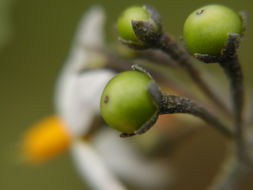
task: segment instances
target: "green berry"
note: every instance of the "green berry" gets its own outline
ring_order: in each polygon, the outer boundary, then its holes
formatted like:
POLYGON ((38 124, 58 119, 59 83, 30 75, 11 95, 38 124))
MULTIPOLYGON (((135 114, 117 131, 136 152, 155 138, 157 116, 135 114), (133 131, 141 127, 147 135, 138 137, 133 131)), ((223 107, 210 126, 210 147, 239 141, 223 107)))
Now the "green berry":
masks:
POLYGON ((129 133, 133 132, 138 129, 147 121, 153 116, 157 109, 147 89, 149 85, 152 80, 149 76, 142 72, 138 71, 127 71, 119 74, 112 78, 107 84, 102 94, 100 104, 100 111, 102 116, 108 125, 120 131, 129 133))
POLYGON ((140 42, 137 38, 134 31, 132 26, 132 22, 133 20, 138 21, 144 21, 148 20, 150 16, 148 11, 144 8, 140 6, 135 6, 127 8, 123 13, 122 13, 117 22, 117 27, 119 35, 123 40, 136 42, 140 42))
POLYGON ((197 53, 206 54, 217 56, 220 55, 222 49, 223 49, 228 38, 228 33, 234 33, 241 34, 242 30, 242 22, 238 14, 229 8, 219 5, 209 5, 198 9, 189 15, 185 22, 184 27, 183 34, 185 43, 188 50, 191 54, 197 53))

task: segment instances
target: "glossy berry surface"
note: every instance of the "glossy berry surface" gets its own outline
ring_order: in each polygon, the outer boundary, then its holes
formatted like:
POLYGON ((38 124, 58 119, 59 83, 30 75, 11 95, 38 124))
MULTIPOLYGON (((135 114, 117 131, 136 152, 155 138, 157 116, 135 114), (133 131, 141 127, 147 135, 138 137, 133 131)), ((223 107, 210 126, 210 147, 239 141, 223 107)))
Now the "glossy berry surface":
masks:
POLYGON ((188 50, 191 54, 197 53, 213 55, 219 55, 224 47, 226 42, 228 38, 228 33, 235 33, 240 34, 242 30, 242 23, 241 19, 238 14, 229 8, 221 5, 209 5, 198 9, 193 12, 189 16, 186 20, 184 26, 183 34, 185 43, 188 50))
POLYGON ((153 102, 151 97, 147 89, 149 84, 152 80, 149 76, 142 72, 138 71, 127 71, 121 73, 117 75, 109 81, 104 90, 101 97, 100 106, 100 111, 102 116, 108 125, 122 132, 133 132, 141 127, 141 125, 150 119, 157 109, 153 102))
POLYGON ((133 20, 138 21, 144 21, 149 19, 149 14, 147 10, 146 10, 142 7, 137 6, 133 6, 126 9, 120 16, 117 22, 117 27, 119 35, 122 39, 128 41, 139 42, 139 41, 136 36, 132 26, 132 22, 133 20))

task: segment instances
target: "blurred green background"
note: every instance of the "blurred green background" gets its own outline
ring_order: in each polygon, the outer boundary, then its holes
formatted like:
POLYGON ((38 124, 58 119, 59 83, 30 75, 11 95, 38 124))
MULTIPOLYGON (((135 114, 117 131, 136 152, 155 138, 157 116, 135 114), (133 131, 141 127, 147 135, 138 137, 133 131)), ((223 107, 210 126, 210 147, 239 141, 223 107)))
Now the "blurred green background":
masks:
MULTIPOLYGON (((150 4, 157 8, 163 19, 165 30, 168 31, 177 38, 182 34, 182 26, 187 15, 195 9, 203 5, 210 3, 222 3, 238 11, 243 10, 247 11, 249 16, 249 24, 248 31, 240 49, 240 56, 245 74, 245 80, 248 85, 252 87, 253 77, 252 73, 253 69, 252 61, 253 57, 252 51, 253 47, 253 29, 252 31, 253 21, 252 17, 253 5, 253 0, 222 0, 218 1, 188 0, 167 1, 169 0, 144 1, 130 0, 126 1, 108 0, 98 1, 81 0, 0 0, 0 85, 1 89, 0 96, 0 113, 1 117, 0 122, 0 190, 28 190, 32 189, 37 190, 62 190, 73 189, 77 190, 85 189, 73 167, 70 157, 67 153, 36 168, 23 165, 19 163, 17 152, 19 138, 23 131, 36 121, 54 112, 52 99, 54 90, 54 84, 60 70, 68 54, 72 38, 76 29, 77 24, 81 15, 94 3, 103 5, 107 12, 108 20, 106 27, 108 37, 108 41, 116 40, 114 29, 114 23, 121 10, 130 5, 141 4, 150 4)), ((199 167, 204 168, 207 163, 211 162, 208 168, 212 169, 222 157, 223 149, 218 145, 223 139, 217 139, 212 144, 212 139, 207 137, 209 133, 205 133, 206 137, 197 137, 191 140, 186 147, 182 146, 179 152, 175 157, 178 157, 180 162, 184 164, 187 171, 191 169, 191 163, 195 158, 194 156, 190 157, 188 161, 184 161, 184 150, 192 150, 195 145, 204 143, 205 146, 194 148, 195 152, 200 151, 204 151, 208 152, 208 148, 213 149, 217 148, 213 161, 209 161, 207 156, 202 158, 208 162, 199 161, 199 167)), ((210 176, 203 177, 204 176, 203 170, 198 169, 200 176, 195 176, 192 187, 189 186, 189 180, 181 181, 191 189, 202 189, 210 176)), ((175 189, 180 189, 180 185, 174 188, 175 189)))

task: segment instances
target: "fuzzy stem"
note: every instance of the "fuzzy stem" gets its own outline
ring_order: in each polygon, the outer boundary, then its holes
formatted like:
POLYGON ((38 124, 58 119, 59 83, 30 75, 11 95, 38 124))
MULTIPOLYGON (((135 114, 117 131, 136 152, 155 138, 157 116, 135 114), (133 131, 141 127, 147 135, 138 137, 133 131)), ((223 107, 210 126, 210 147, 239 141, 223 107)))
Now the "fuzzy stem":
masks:
POLYGON ((224 135, 228 137, 234 137, 234 133, 226 126, 221 123, 217 118, 210 113, 204 108, 199 105, 195 102, 187 98, 178 96, 170 95, 163 95, 162 98, 160 105, 160 110, 159 114, 163 114, 182 113, 186 113, 199 117, 218 130, 224 135))
POLYGON ((244 159, 244 142, 243 137, 242 120, 242 116, 244 101, 243 77, 240 64, 239 63, 238 58, 239 57, 235 56, 231 58, 231 59, 220 62, 220 64, 224 70, 228 77, 230 81, 230 85, 234 110, 235 124, 235 130, 237 137, 237 146, 238 156, 240 160, 244 159))
POLYGON ((190 56, 187 53, 187 52, 180 48, 175 40, 171 39, 167 34, 163 34, 158 42, 157 41, 156 48, 160 49, 164 52, 171 56, 174 60, 178 61, 179 65, 184 69, 198 86, 215 104, 222 110, 229 115, 230 115, 229 111, 222 101, 215 94, 204 80, 199 71, 194 65, 191 60, 190 56))
MULTIPOLYGON (((161 72, 160 71, 156 65, 151 63, 146 64, 138 63, 140 65, 144 67, 149 71, 152 76, 158 83, 169 87, 175 91, 179 94, 191 98, 196 99, 193 94, 180 83, 176 81, 170 76, 161 72)), ((122 57, 114 52, 107 49, 93 49, 91 50, 96 51, 106 57, 106 62, 102 65, 98 65, 101 67, 96 67, 95 68, 99 68, 104 67, 102 68, 110 69, 116 72, 121 72, 129 70, 134 63, 134 61, 122 57)), ((167 67, 168 65, 172 68, 179 67, 176 63, 173 63, 170 57, 162 52, 158 50, 153 50, 149 49, 151 50, 141 51, 136 52, 134 59, 140 58, 155 62, 162 66, 167 67)), ((86 68, 80 70, 79 72, 82 73, 86 71, 94 68, 95 67, 86 68)), ((203 103, 204 105, 204 102, 200 102, 203 103)))

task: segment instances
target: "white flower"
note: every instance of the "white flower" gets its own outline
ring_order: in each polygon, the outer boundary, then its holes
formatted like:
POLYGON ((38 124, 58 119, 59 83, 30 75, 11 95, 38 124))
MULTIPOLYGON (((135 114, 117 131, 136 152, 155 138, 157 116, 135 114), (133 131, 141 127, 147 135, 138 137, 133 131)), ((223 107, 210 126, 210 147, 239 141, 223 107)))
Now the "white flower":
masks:
MULTIPOLYGON (((90 130, 95 119, 99 114, 99 104, 102 91, 105 85, 114 75, 113 71, 105 69, 99 69, 91 70, 80 73, 81 69, 88 68, 99 55, 94 52, 94 48, 102 48, 104 43, 103 38, 104 13, 101 7, 93 7, 82 17, 76 36, 72 45, 72 49, 57 83, 56 88, 55 102, 56 112, 62 123, 61 127, 66 133, 63 132, 61 137, 58 132, 63 130, 52 130, 54 135, 46 135, 46 137, 41 138, 42 135, 41 130, 30 135, 32 140, 28 141, 28 150, 34 139, 42 139, 36 146, 31 146, 35 151, 39 152, 37 157, 43 156, 48 156, 59 148, 63 149, 57 139, 61 139, 61 142, 68 143, 73 157, 74 163, 83 180, 96 190, 122 190, 126 189, 120 179, 140 189, 154 189, 159 188, 167 184, 169 176, 167 170, 157 163, 148 161, 135 150, 134 143, 129 140, 119 138, 117 133, 108 127, 98 131, 91 138, 84 140, 82 137, 87 135, 90 130), (42 155, 37 149, 45 147, 42 155), (47 145, 48 141, 52 144, 47 145), (67 142, 64 138, 68 138, 67 142), (54 147, 53 151, 50 147, 54 147), (51 138, 58 138, 53 140, 51 138)), ((43 123, 54 126, 57 122, 50 120, 43 123)))

